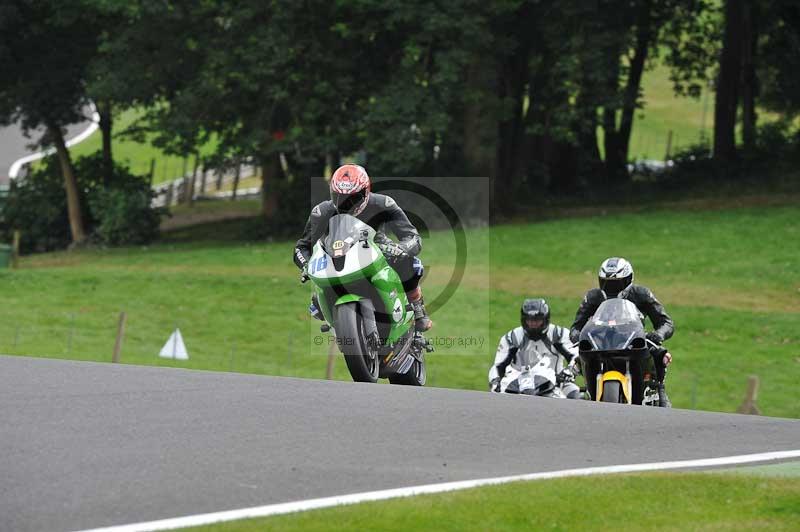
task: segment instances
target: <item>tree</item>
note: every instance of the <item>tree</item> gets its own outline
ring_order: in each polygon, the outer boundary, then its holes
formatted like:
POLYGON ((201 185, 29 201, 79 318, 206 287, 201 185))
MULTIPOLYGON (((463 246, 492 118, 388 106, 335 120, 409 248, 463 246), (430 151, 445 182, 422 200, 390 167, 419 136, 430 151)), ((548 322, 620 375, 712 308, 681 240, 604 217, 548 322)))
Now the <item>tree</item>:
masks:
POLYGON ((755 69, 759 95, 759 102, 772 111, 783 113, 788 120, 800 115, 800 5, 791 0, 773 0, 759 4, 758 25, 759 44, 755 69))
POLYGON ((28 132, 44 125, 47 133, 38 142, 43 145, 51 144, 55 147, 63 175, 73 244, 80 244, 86 237, 77 181, 63 136, 63 127, 84 119, 81 110, 87 103, 83 88, 84 70, 96 46, 96 35, 85 26, 80 11, 58 2, 40 0, 4 2, 0 16, 0 67, 6 77, 0 89, 0 123, 8 124, 20 121, 24 131, 28 132))
POLYGON ((743 13, 745 0, 725 0, 724 15, 724 33, 722 51, 720 56, 719 73, 717 80, 715 108, 714 149, 714 159, 721 162, 730 162, 736 157, 735 131, 737 110, 740 94, 740 85, 742 77, 742 64, 744 33, 744 24, 743 13))

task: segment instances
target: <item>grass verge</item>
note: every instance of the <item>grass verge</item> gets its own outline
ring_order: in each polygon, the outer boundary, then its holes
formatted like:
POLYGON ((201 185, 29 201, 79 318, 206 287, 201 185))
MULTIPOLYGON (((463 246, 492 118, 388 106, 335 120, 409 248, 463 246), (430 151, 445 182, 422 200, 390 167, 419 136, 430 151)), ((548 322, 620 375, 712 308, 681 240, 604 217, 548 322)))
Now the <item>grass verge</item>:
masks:
POLYGON ((209 532, 246 532, 258 530, 442 530, 631 530, 796 530, 800 514, 800 484, 795 479, 701 473, 655 473, 651 474, 598 476, 589 478, 525 482, 453 492, 347 506, 301 513, 198 527, 190 530, 209 532))

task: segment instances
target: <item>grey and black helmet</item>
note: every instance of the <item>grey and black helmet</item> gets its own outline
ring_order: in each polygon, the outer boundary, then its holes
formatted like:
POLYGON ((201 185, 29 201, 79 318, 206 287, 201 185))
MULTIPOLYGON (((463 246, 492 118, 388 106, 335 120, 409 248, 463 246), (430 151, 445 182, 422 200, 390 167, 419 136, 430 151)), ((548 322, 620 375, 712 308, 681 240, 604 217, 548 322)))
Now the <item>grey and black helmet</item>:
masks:
POLYGON ((521 324, 528 337, 534 340, 540 339, 547 329, 550 323, 550 308, 544 299, 526 299, 523 303, 521 309, 521 324))
POLYGON ((630 262, 623 258, 613 257, 605 260, 601 265, 598 275, 600 289, 604 291, 607 297, 617 297, 619 293, 632 284, 634 279, 634 271, 630 262))

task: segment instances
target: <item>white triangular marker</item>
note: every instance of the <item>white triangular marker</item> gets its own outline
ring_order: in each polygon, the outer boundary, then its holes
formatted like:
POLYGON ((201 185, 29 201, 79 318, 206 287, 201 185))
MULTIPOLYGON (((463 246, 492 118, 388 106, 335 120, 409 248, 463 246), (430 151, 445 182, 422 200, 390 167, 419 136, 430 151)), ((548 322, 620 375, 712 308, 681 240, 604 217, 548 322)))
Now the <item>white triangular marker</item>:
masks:
POLYGON ((183 360, 188 360, 189 357, 180 331, 177 327, 159 353, 159 357, 183 360))

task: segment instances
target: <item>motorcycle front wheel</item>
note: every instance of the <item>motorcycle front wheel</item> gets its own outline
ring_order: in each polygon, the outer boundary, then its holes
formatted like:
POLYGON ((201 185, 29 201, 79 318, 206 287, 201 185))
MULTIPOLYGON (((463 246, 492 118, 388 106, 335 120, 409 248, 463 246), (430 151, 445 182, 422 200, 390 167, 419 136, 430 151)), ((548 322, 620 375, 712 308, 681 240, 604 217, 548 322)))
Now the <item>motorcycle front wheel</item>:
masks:
POLYGON ((622 403, 622 393, 620 382, 611 380, 613 381, 605 381, 603 384, 603 394, 601 400, 603 402, 618 403, 622 403))
POLYGON ((377 350, 371 350, 367 344, 362 318, 358 311, 358 302, 341 304, 336 309, 336 323, 335 328, 338 344, 344 356, 346 364, 353 380, 357 382, 377 382, 379 373, 379 362, 377 350))
POLYGON ((415 360, 406 374, 394 374, 389 376, 389 382, 392 384, 414 386, 424 386, 426 382, 426 369, 424 359, 420 360, 415 360))

